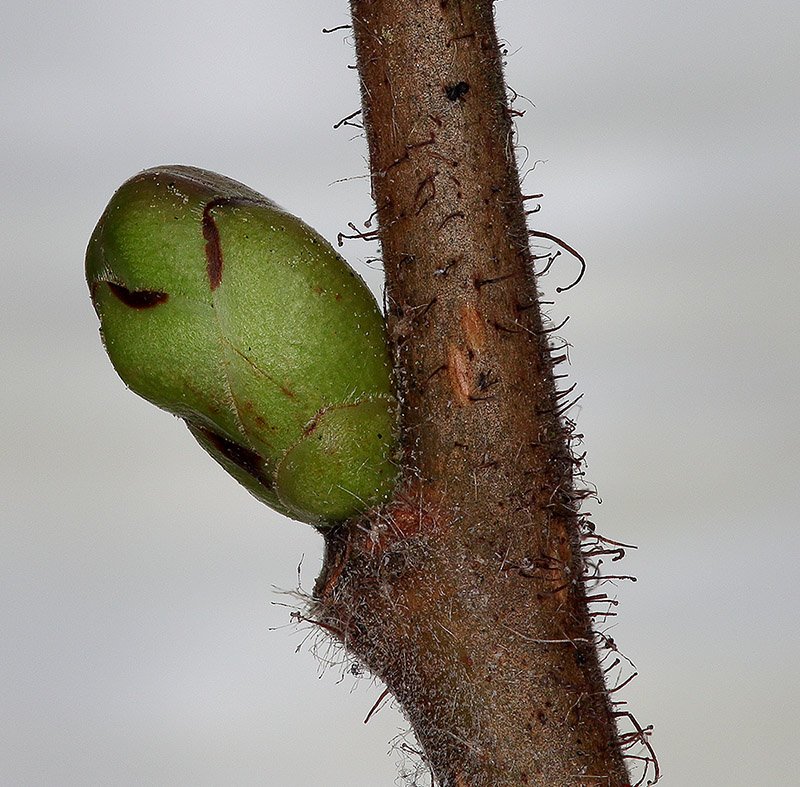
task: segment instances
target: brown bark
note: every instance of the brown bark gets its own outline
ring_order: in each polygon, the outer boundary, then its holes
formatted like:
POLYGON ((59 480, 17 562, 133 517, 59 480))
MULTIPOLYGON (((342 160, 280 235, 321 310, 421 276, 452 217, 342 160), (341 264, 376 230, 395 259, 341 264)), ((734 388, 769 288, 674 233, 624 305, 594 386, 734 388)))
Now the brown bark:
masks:
POLYGON ((389 505, 329 536, 325 567, 317 586, 316 617, 383 681, 402 705, 441 787, 528 785, 624 787, 629 781, 600 665, 586 597, 570 425, 562 414, 567 401, 555 386, 554 359, 537 301, 511 126, 490 0, 351 0, 372 176, 386 276, 388 320, 402 405, 403 485, 389 505))

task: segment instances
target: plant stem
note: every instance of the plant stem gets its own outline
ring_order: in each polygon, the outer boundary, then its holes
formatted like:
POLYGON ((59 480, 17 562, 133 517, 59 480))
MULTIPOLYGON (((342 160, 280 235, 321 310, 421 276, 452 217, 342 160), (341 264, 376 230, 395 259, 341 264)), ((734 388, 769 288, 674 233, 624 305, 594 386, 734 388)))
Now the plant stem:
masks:
POLYGON ((444 787, 533 785, 625 787, 629 780, 600 664, 585 591, 578 508, 581 494, 572 487, 576 462, 570 447, 571 427, 553 377, 554 359, 538 306, 512 130, 490 0, 351 0, 364 117, 386 278, 387 316, 402 404, 404 480, 394 500, 361 522, 352 522, 328 538, 325 567, 317 585, 317 619, 391 688, 410 721, 438 783, 444 787))

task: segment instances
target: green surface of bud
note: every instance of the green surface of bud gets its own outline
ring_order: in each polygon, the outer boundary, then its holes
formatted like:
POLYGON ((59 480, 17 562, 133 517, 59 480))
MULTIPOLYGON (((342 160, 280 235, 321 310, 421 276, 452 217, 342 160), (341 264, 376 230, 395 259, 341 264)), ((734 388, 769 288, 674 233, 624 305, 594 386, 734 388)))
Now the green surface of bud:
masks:
POLYGON ((260 194, 227 177, 185 166, 168 166, 145 171, 124 183, 112 198, 89 241, 85 272, 106 348, 116 370, 132 391, 184 419, 195 438, 223 467, 257 497, 283 514, 325 528, 367 509, 389 496, 396 476, 396 413, 383 317, 364 282, 319 234, 260 194))

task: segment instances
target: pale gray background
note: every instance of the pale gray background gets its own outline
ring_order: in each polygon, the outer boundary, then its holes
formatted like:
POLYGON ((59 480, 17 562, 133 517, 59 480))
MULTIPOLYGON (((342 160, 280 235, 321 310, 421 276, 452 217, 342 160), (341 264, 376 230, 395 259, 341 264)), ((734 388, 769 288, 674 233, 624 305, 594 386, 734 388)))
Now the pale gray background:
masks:
MULTIPOLYGON (((82 274, 84 244, 107 200, 120 182, 141 168, 176 161, 214 169, 245 181, 309 221, 328 237, 371 213, 367 181, 332 182, 365 173, 363 140, 330 126, 359 105, 347 34, 321 35, 320 29, 347 22, 346 2, 67 2, 7 0, 0 30, 0 97, 2 424, 0 574, 0 783, 11 785, 151 784, 370 787, 395 784, 397 753, 389 742, 406 728, 399 713, 385 706, 366 727, 361 723, 382 688, 330 666, 288 622, 292 598, 277 592, 294 588, 301 557, 303 588, 312 587, 322 543, 311 529, 273 515, 232 482, 196 445, 180 423, 126 392, 101 349, 82 274)), ((604 500, 594 516, 607 535, 641 545, 623 567, 640 575, 638 585, 620 587, 621 613, 612 633, 642 673, 623 693, 643 723, 653 723, 666 785, 797 785, 798 669, 797 583, 798 537, 798 174, 798 10, 795 2, 582 2, 506 0, 497 4, 499 32, 508 42, 509 83, 537 106, 521 101, 520 140, 530 150, 526 190, 547 193, 535 226, 567 238, 590 258, 582 286, 559 296, 552 317, 573 316, 561 334, 572 343, 572 370, 584 393, 578 425, 587 435, 589 474, 604 500)), ((366 268, 369 246, 353 242, 344 252, 378 292, 381 275, 366 268)), ((547 287, 570 282, 577 265, 563 258, 547 287)))

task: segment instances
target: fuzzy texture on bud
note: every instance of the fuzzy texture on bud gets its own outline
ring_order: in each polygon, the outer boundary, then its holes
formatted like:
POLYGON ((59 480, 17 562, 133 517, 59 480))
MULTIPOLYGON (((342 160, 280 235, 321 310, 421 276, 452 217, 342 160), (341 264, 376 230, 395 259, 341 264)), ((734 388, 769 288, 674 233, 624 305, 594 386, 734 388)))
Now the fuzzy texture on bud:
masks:
POLYGON ((288 516, 325 528, 378 504, 390 494, 396 476, 397 416, 383 317, 367 286, 323 238, 297 218, 241 183, 210 172, 181 165, 146 170, 125 182, 113 196, 92 235, 86 254, 86 275, 107 352, 118 374, 134 392, 185 420, 196 440, 232 475, 260 500, 288 516))

